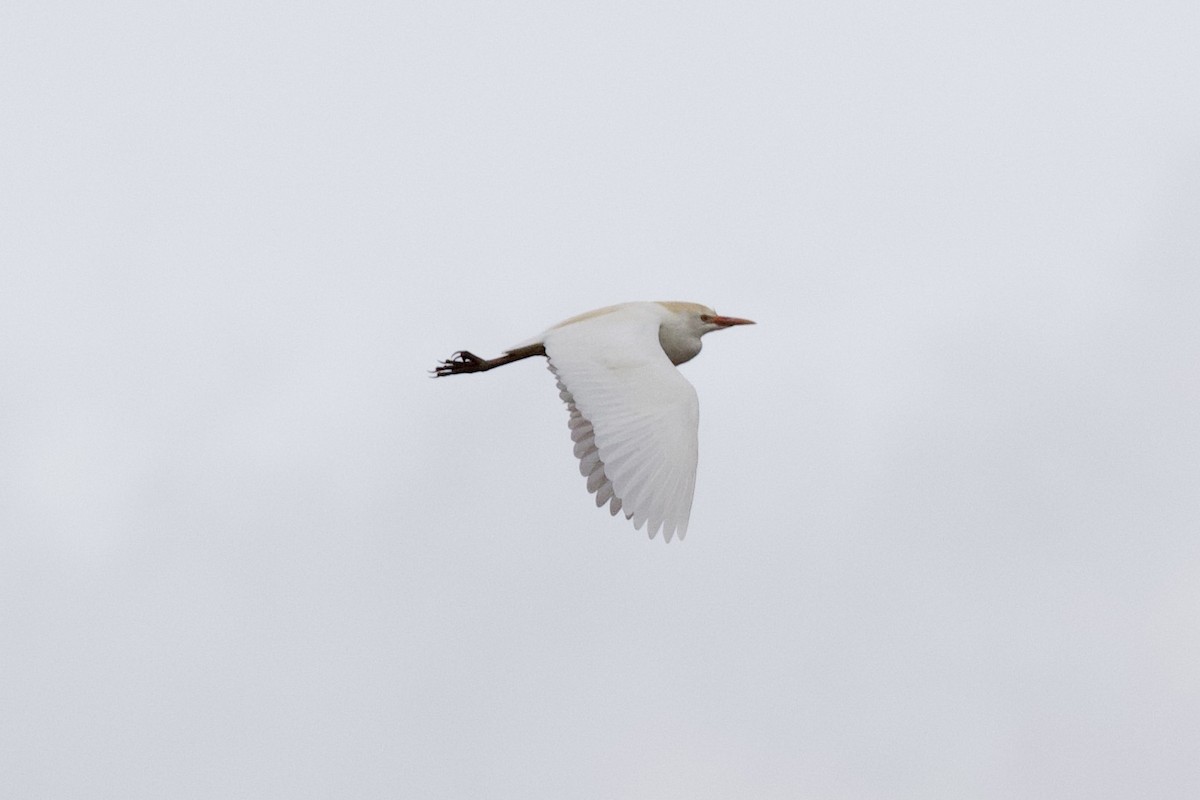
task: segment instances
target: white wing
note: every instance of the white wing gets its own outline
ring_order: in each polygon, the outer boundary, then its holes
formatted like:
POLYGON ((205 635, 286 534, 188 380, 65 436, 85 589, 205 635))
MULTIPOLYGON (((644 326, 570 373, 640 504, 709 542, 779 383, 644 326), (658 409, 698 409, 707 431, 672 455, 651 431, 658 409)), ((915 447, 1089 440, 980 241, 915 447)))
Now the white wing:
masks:
POLYGON ((608 502, 613 515, 622 510, 638 530, 645 524, 652 539, 661 527, 668 542, 676 532, 682 540, 686 533, 694 491, 698 451, 698 402, 695 390, 669 360, 658 342, 659 315, 641 304, 632 304, 546 332, 543 342, 564 401, 568 404, 572 437, 589 492, 595 493, 598 507, 608 502))

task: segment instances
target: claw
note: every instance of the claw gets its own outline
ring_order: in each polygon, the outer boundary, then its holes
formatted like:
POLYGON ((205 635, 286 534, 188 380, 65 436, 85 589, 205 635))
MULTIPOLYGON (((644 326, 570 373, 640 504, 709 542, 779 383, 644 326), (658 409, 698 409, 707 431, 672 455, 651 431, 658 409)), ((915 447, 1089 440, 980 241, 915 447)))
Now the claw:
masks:
POLYGON ((449 359, 442 361, 431 371, 432 377, 441 377, 451 375, 481 371, 488 362, 468 351, 457 351, 449 359))

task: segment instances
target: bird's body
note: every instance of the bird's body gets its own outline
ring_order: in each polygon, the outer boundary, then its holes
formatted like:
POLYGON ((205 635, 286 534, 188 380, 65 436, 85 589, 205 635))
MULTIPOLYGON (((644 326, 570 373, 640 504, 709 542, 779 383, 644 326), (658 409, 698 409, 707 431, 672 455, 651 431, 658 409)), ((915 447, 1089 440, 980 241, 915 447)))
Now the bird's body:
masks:
POLYGON ((701 350, 700 336, 712 331, 751 321, 717 315, 711 308, 689 302, 636 302, 606 307, 570 318, 490 361, 462 351, 435 369, 436 376, 482 371, 536 355, 546 355, 570 414, 569 426, 582 473, 599 507, 608 504, 612 515, 622 510, 638 530, 645 524, 652 539, 661 527, 666 540, 686 534, 694 489, 698 451, 698 400, 694 389, 674 366, 694 358, 701 350))

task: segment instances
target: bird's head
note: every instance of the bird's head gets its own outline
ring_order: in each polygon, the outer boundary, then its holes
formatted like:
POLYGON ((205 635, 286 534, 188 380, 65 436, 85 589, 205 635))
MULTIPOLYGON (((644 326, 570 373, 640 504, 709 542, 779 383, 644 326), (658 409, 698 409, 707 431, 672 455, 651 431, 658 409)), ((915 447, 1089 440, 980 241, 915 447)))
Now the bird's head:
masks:
POLYGON ((701 334, 738 325, 747 325, 756 324, 752 320, 741 318, 718 315, 713 309, 704 308, 698 315, 698 320, 702 328, 701 334))
POLYGON ((659 302, 673 317, 670 321, 674 326, 697 337, 713 331, 723 329, 737 325, 756 324, 751 320, 720 315, 713 309, 700 304, 685 302, 659 302))
POLYGON ((700 337, 707 333, 738 325, 755 324, 752 320, 718 315, 714 309, 696 303, 678 302, 659 302, 667 312, 660 328, 660 342, 673 363, 680 364, 690 359, 700 352, 700 337))

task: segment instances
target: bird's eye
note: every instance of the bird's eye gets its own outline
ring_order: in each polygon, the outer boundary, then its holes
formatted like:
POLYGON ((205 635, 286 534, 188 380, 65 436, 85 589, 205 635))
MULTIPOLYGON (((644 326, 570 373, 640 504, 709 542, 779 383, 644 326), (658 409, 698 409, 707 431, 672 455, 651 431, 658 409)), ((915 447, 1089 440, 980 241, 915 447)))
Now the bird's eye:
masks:
POLYGON ((701 322, 707 323, 712 321, 712 317, 707 314, 701 314, 700 317, 701 322))

